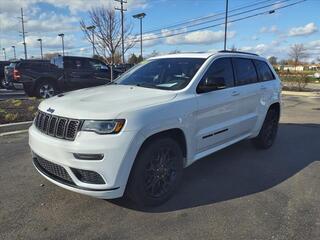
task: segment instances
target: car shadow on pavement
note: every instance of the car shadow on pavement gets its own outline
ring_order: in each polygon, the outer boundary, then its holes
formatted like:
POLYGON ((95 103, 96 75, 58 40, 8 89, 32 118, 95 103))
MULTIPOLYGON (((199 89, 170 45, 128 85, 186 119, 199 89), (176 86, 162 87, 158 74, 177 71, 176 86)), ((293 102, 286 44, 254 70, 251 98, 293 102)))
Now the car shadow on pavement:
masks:
MULTIPOLYGON (((154 208, 139 209, 140 211, 149 212, 168 212, 201 206, 242 197, 269 189, 281 183, 299 172, 313 162, 320 159, 320 124, 291 124, 281 123, 275 144, 269 150, 258 150, 253 147, 250 141, 246 140, 215 153, 197 162, 185 169, 183 180, 180 187, 171 199, 161 206, 154 208)), ((137 210, 133 204, 126 200, 122 199, 111 201, 114 203, 121 206, 137 210)))

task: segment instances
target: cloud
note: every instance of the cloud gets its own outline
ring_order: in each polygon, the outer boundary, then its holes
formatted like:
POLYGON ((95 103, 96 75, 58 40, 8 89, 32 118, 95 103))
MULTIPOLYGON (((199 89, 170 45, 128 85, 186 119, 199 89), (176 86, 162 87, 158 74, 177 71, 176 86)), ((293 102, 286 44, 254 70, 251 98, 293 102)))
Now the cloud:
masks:
MULTIPOLYGON (((72 16, 60 15, 53 12, 44 12, 39 15, 26 18, 25 29, 28 32, 34 32, 32 33, 38 32, 40 33, 47 32, 74 31, 75 25, 79 26, 79 18, 72 16)), ((21 31, 21 23, 16 19, 13 20, 8 13, 0 13, 1 31, 7 33, 12 32, 16 32, 21 31)))
POLYGON ((244 51, 256 53, 260 55, 267 56, 279 56, 280 52, 282 54, 287 52, 288 48, 288 46, 284 46, 280 45, 283 43, 280 41, 272 41, 272 42, 267 44, 265 43, 260 43, 254 46, 248 46, 240 47, 239 49, 242 51, 244 51))
MULTIPOLYGON (((44 36, 43 38, 42 36, 43 48, 46 49, 60 49, 62 45, 61 38, 62 37, 56 36, 44 36)), ((76 38, 74 35, 65 35, 64 40, 65 49, 74 47, 74 42, 81 43, 83 43, 77 39, 76 38)), ((39 42, 36 40, 40 38, 39 37, 38 35, 34 35, 30 36, 27 36, 26 38, 26 42, 28 47, 37 48, 39 47, 39 42)))
POLYGON ((318 29, 315 23, 314 22, 310 22, 312 23, 309 23, 304 26, 291 28, 289 31, 288 36, 303 36, 310 35, 318 31, 318 29))
POLYGON ((274 33, 278 32, 278 30, 277 26, 274 25, 270 27, 265 27, 265 26, 260 29, 260 33, 274 33))
MULTIPOLYGON (((218 31, 205 30, 201 31, 198 31, 176 36, 169 37, 165 39, 165 43, 170 45, 183 44, 210 44, 217 43, 223 41, 224 37, 224 31, 218 31)), ((228 32, 228 39, 232 38, 236 35, 236 31, 232 31, 228 32)))

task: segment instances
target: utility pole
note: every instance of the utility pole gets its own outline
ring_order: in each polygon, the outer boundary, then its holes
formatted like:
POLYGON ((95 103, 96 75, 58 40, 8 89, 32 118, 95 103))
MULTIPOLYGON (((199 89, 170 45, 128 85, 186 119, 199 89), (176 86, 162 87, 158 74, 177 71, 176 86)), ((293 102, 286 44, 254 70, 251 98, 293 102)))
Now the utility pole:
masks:
POLYGON ((140 13, 132 16, 134 17, 132 18, 136 18, 140 20, 140 55, 143 60, 143 55, 142 51, 143 53, 142 46, 142 19, 147 15, 144 13, 140 13))
POLYGON ((93 25, 91 26, 89 26, 88 25, 87 30, 91 31, 92 37, 92 47, 93 49, 92 48, 93 54, 94 57, 95 53, 95 44, 94 35, 94 31, 96 27, 93 25))
POLYGON ((15 46, 12 46, 14 55, 14 59, 16 59, 16 53, 15 46))
POLYGON ((25 59, 27 59, 27 51, 25 39, 25 35, 26 31, 25 33, 24 23, 25 23, 24 19, 23 8, 21 8, 21 18, 20 16, 22 27, 22 33, 23 41, 24 49, 25 59))
POLYGON ((124 9, 123 4, 128 2, 124 0, 115 0, 116 2, 120 2, 121 6, 120 8, 115 8, 115 10, 119 10, 121 13, 121 32, 122 48, 122 62, 125 63, 124 50, 124 11, 127 11, 127 9, 124 9))
POLYGON ((64 55, 64 35, 65 34, 61 33, 57 35, 60 36, 62 41, 62 45, 63 57, 64 55))
POLYGON ((224 50, 226 50, 227 34, 227 30, 228 14, 228 0, 226 0, 226 4, 225 15, 225 27, 224 42, 224 50))
POLYGON ((43 60, 43 56, 42 43, 42 39, 40 38, 38 39, 37 39, 40 43, 41 59, 43 60))
POLYGON ((2 48, 4 57, 5 62, 6 60, 6 53, 5 48, 2 48))

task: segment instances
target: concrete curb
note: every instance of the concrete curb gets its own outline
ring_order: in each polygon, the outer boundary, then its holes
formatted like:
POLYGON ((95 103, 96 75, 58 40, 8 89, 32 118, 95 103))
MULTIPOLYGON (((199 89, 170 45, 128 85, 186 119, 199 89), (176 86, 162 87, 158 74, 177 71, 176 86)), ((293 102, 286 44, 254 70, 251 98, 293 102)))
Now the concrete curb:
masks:
POLYGON ((298 96, 314 97, 320 97, 320 92, 304 92, 288 91, 282 91, 282 95, 298 96))
POLYGON ((27 122, 12 123, 6 124, 0 124, 0 136, 4 136, 2 135, 4 134, 8 135, 8 133, 13 132, 19 133, 19 131, 27 131, 28 128, 32 125, 32 121, 29 121, 27 122))
POLYGON ((4 136, 17 134, 21 133, 25 133, 28 132, 28 129, 24 130, 21 130, 8 132, 0 133, 0 137, 4 136))

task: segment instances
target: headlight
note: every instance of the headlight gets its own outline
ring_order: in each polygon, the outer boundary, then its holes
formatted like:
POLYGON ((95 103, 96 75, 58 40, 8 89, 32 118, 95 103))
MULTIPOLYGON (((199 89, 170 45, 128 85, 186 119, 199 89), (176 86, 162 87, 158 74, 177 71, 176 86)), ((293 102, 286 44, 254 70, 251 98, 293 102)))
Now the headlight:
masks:
POLYGON ((116 134, 120 132, 123 127, 125 123, 125 120, 123 119, 117 119, 115 120, 85 120, 82 126, 81 131, 89 131, 94 132, 98 134, 116 134))

